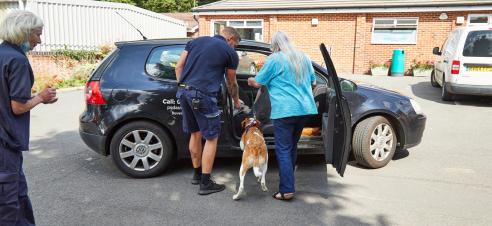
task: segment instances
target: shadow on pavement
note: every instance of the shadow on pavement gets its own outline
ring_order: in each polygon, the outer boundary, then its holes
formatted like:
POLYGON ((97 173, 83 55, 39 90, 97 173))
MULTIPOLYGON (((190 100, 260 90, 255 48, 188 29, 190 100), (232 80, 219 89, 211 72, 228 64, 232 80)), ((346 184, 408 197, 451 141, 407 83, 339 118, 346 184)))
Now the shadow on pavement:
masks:
MULTIPOLYGON (((405 149, 403 150, 398 150, 398 148, 395 152, 394 157, 393 155, 392 161, 397 161, 405 158, 409 156, 410 155, 409 151, 405 149)), ((371 169, 364 166, 359 165, 355 160, 355 158, 354 158, 347 164, 349 165, 356 168, 368 170, 379 170, 377 169, 371 169)))
POLYGON ((213 175, 216 181, 227 186, 226 191, 208 196, 199 196, 195 193, 199 187, 189 184, 192 171, 190 160, 179 160, 164 175, 147 179, 136 179, 128 177, 119 171, 109 157, 105 157, 90 150, 80 139, 76 130, 58 133, 50 133, 46 138, 36 139, 31 142, 31 151, 27 154, 26 167, 36 206, 38 222, 55 225, 71 225, 75 224, 90 225, 94 223, 126 225, 138 224, 142 216, 150 220, 148 225, 160 225, 191 224, 200 218, 203 225, 220 225, 243 224, 247 222, 264 225, 390 225, 391 223, 383 213, 365 217, 351 216, 343 213, 349 204, 361 205, 356 198, 347 195, 353 185, 349 185, 335 173, 335 169, 327 169, 323 156, 299 156, 296 174, 296 198, 289 202, 274 200, 270 195, 278 189, 278 168, 274 157, 270 157, 267 178, 268 192, 262 192, 251 169, 247 175, 245 181, 246 196, 239 201, 233 201, 232 197, 238 186, 239 181, 238 174, 241 158, 220 158, 215 161, 213 175), (43 203, 55 203, 56 207, 49 207, 43 203))
POLYGON ((455 101, 443 101, 441 98, 441 87, 432 87, 430 82, 421 82, 416 84, 411 85, 411 88, 414 95, 420 98, 436 102, 441 104, 456 105, 463 105, 481 107, 488 107, 492 106, 492 97, 488 97, 461 95, 455 95, 455 101))
MULTIPOLYGON (((264 225, 390 225, 389 221, 384 214, 379 214, 372 219, 368 218, 364 219, 352 216, 347 216, 341 213, 345 208, 346 204, 351 203, 359 204, 356 199, 343 195, 351 186, 344 183, 330 166, 328 166, 330 173, 327 172, 327 166, 324 162, 324 156, 320 155, 303 155, 298 157, 296 175, 296 194, 295 199, 289 202, 275 200, 271 196, 278 188, 279 179, 277 162, 274 157, 270 156, 268 168, 267 179, 268 192, 262 192, 251 169, 247 173, 245 180, 245 188, 246 194, 240 201, 233 201, 232 197, 239 185, 239 177, 238 175, 241 158, 220 158, 215 160, 214 167, 214 177, 220 182, 233 185, 228 197, 232 203, 238 206, 249 206, 253 208, 264 208, 264 214, 252 213, 248 211, 240 213, 246 215, 253 216, 258 219, 264 225)), ((179 173, 185 173, 187 182, 191 178, 192 170, 190 160, 179 160, 175 166, 168 173, 172 174, 179 173)), ((238 209, 240 212, 245 210, 238 209)))
POLYGON ((403 150, 396 150, 396 151, 392 159, 394 161, 400 160, 409 156, 409 151, 405 149, 403 150))

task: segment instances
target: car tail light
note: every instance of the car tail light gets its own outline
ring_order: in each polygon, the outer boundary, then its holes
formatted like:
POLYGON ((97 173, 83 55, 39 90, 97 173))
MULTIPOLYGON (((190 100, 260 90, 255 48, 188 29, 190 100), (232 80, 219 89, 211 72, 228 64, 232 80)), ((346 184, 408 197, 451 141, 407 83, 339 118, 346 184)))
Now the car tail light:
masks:
POLYGON ((452 61, 451 74, 459 74, 460 70, 460 61, 456 60, 454 60, 452 61))
POLYGON ((86 86, 85 93, 86 98, 86 102, 87 104, 98 105, 103 105, 107 103, 103 97, 100 87, 100 82, 98 81, 89 81, 86 86))

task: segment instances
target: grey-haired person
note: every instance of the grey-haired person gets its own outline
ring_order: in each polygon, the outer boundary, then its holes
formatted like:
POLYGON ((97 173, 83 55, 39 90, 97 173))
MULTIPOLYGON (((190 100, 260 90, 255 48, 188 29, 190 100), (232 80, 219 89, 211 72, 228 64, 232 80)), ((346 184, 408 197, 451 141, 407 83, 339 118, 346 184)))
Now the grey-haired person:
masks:
POLYGON ((294 197, 295 189, 294 167, 297 159, 297 144, 299 140, 304 126, 310 117, 317 114, 317 110, 312 91, 312 86, 316 85, 316 78, 314 73, 314 69, 308 56, 297 49, 290 41, 287 35, 283 32, 279 31, 273 35, 271 43, 271 48, 273 52, 267 59, 264 65, 256 77, 252 77, 248 79, 248 85, 258 88, 265 85, 268 89, 271 105, 271 113, 270 117, 273 121, 275 141, 275 151, 278 164, 280 181, 279 186, 279 191, 273 194, 273 198, 281 200, 290 200, 294 197))
POLYGON ((36 95, 32 96, 31 91, 34 80, 33 72, 26 54, 40 43, 43 29, 43 22, 39 17, 29 11, 17 10, 11 12, 5 17, 0 25, 0 77, 0 225, 35 225, 33 212, 27 189, 27 184, 23 169, 23 151, 29 150, 30 110, 41 103, 48 104, 57 102, 56 89, 46 88, 36 95))

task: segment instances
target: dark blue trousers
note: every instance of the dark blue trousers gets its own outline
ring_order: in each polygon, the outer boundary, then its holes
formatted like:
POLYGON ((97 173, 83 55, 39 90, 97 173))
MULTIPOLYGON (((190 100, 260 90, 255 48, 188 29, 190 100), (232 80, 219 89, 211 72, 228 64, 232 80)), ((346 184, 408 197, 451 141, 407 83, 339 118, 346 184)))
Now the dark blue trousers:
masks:
POLYGON ((35 224, 31 203, 28 194, 27 182, 22 167, 23 157, 21 151, 13 151, 0 146, 0 226, 30 226, 35 224))
POLYGON ((275 145, 276 157, 278 164, 280 181, 279 186, 279 192, 284 193, 291 193, 295 192, 295 186, 294 169, 297 158, 297 144, 300 138, 303 129, 308 119, 308 116, 295 116, 285 118, 275 119, 273 120, 275 141, 275 145))

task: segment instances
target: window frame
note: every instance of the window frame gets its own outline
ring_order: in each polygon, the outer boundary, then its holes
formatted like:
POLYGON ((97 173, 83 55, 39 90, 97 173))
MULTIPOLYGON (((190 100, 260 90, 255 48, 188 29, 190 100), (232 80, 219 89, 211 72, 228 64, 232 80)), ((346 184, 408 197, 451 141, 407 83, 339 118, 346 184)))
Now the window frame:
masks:
POLYGON ((492 14, 468 14, 467 20, 467 24, 468 26, 483 25, 492 25, 492 14), (486 16, 488 19, 487 23, 472 23, 471 21, 471 17, 474 16, 486 16))
POLYGON ((418 42, 419 21, 419 17, 374 17, 373 20, 371 32, 371 44, 378 45, 382 44, 383 45, 402 45, 400 44, 407 45, 416 45, 418 42), (374 39, 374 33, 376 26, 376 21, 379 20, 394 20, 393 25, 389 25, 386 27, 391 28, 398 28, 398 23, 397 25, 398 20, 414 20, 416 21, 415 28, 415 42, 406 42, 402 41, 398 42, 393 42, 379 41, 374 39))
POLYGON ((176 73, 174 79, 158 77, 150 74, 147 69, 147 65, 152 56, 152 55, 157 49, 162 48, 167 48, 178 47, 182 46, 182 50, 184 51, 186 47, 186 44, 174 44, 170 45, 161 45, 151 48, 147 57, 144 64, 144 71, 147 76, 153 79, 159 80, 161 81, 176 82, 177 84, 176 73))
POLYGON ((264 33, 265 29, 264 28, 264 19, 212 19, 210 23, 210 36, 214 36, 215 26, 214 28, 215 22, 222 21, 226 22, 226 26, 230 26, 230 21, 242 21, 244 22, 244 26, 242 27, 236 27, 232 26, 230 27, 237 28, 244 28, 261 29, 262 33, 260 40, 250 40, 253 41, 258 41, 262 42, 264 39, 264 33), (247 21, 257 21, 261 22, 261 25, 259 26, 249 26, 247 25, 247 21))

